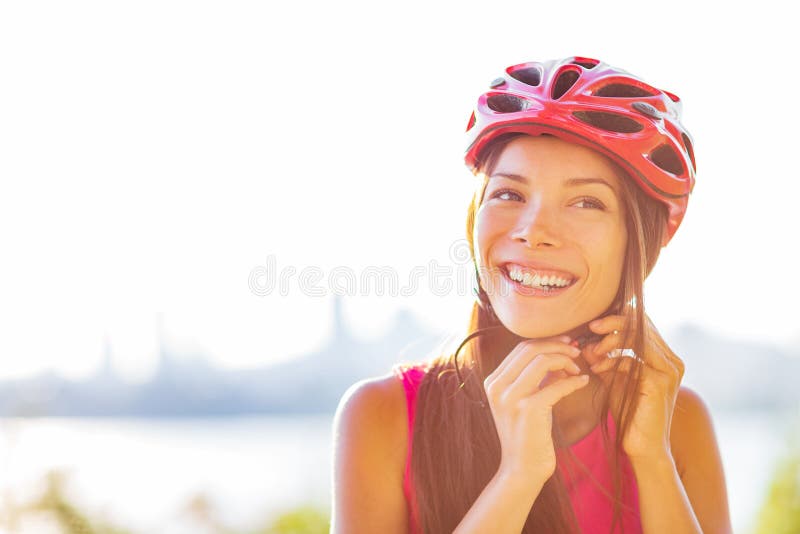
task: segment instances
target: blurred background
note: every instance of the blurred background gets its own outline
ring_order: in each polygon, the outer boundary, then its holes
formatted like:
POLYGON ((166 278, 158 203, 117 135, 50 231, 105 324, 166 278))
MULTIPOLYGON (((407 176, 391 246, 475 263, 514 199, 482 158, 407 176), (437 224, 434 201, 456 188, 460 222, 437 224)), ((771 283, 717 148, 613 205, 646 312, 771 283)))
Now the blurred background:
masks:
POLYGON ((697 182, 683 224, 645 285, 645 309, 687 367, 683 383, 698 391, 713 411, 735 532, 800 532, 800 452, 798 448, 800 337, 796 244, 798 181, 795 128, 800 112, 790 101, 797 82, 793 18, 774 0, 715 8, 695 2, 435 3, 197 1, 169 0, 126 2, 33 0, 0 4, 0 506, 0 533, 203 533, 327 533, 330 510, 333 413, 344 392, 357 381, 386 374, 396 362, 424 359, 465 336, 474 282, 464 234, 466 211, 474 183, 463 162, 464 130, 475 99, 506 66, 519 62, 576 55, 603 59, 683 98, 683 123, 693 135, 698 167, 697 182))

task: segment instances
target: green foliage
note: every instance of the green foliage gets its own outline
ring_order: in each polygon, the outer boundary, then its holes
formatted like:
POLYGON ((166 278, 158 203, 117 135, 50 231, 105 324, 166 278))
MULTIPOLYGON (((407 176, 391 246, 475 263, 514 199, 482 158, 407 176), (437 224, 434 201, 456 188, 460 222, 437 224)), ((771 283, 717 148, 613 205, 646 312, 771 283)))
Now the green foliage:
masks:
MULTIPOLYGON (((16 532, 17 524, 23 516, 35 515, 48 517, 62 534, 133 534, 130 530, 111 525, 82 511, 68 498, 67 481, 66 476, 58 471, 50 471, 45 478, 44 489, 39 497, 30 502, 0 510, 0 531, 16 532)), ((217 534, 328 534, 330 529, 329 512, 312 506, 304 506, 284 512, 277 517, 269 520, 268 524, 242 532, 228 527, 219 521, 212 502, 204 494, 199 494, 187 502, 184 511, 196 523, 205 527, 203 532, 213 532, 217 534)))
POLYGON ((39 498, 23 506, 12 514, 16 518, 21 514, 44 514, 50 516, 59 527, 64 534, 130 534, 130 531, 110 525, 98 520, 91 520, 66 498, 65 484, 66 480, 65 475, 58 471, 51 471, 45 477, 45 489, 39 498))
POLYGON ((764 502, 759 513, 754 531, 755 534, 795 534, 800 533, 800 444, 797 439, 800 434, 795 428, 794 438, 790 440, 789 453, 778 462, 764 502))
POLYGON ((264 530, 260 531, 259 534, 328 534, 330 530, 330 523, 329 514, 314 507, 306 506, 283 514, 273 521, 271 525, 264 530))

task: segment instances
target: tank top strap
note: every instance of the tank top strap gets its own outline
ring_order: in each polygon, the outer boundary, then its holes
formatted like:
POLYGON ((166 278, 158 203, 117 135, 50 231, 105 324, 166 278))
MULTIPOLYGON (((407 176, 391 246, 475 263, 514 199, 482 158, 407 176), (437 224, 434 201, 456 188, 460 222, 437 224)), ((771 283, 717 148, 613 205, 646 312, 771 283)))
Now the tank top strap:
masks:
POLYGON ((418 518, 418 510, 415 495, 413 489, 413 475, 411 471, 411 457, 413 442, 413 432, 416 409, 416 399, 420 384, 428 368, 428 363, 420 363, 414 364, 400 363, 393 366, 392 373, 402 381, 406 395, 408 429, 407 452, 403 480, 403 489, 409 508, 409 534, 421 534, 418 518))

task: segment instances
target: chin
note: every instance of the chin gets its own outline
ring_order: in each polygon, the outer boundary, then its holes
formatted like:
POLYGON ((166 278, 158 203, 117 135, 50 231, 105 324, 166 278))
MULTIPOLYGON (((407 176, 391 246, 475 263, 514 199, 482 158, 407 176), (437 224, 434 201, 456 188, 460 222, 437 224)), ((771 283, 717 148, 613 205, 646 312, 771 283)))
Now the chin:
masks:
POLYGON ((531 339, 552 337, 562 335, 569 335, 572 339, 589 332, 588 323, 600 315, 599 314, 576 317, 575 313, 565 313, 561 316, 571 318, 572 320, 555 321, 551 319, 536 320, 534 315, 519 312, 506 309, 495 309, 498 319, 507 329, 518 336, 531 339))
POLYGON ((521 337, 530 338, 543 338, 568 334, 582 325, 573 323, 563 324, 534 321, 520 321, 518 317, 514 320, 506 321, 502 316, 498 315, 499 319, 508 330, 521 337))
POLYGON ((589 332, 588 322, 608 313, 608 309, 614 298, 614 294, 602 295, 593 295, 588 299, 578 294, 570 295, 568 289, 566 294, 553 296, 548 298, 524 295, 514 292, 506 296, 501 294, 492 303, 495 313, 500 321, 508 330, 521 337, 533 339, 552 337, 566 334, 574 338, 589 332))

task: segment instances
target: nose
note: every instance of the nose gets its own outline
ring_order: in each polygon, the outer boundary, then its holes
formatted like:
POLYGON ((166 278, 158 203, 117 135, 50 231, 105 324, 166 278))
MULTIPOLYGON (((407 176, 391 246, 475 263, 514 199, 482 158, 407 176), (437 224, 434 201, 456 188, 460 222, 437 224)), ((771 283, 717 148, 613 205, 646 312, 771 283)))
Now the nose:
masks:
POLYGON ((545 203, 541 202, 530 202, 530 207, 521 214, 518 223, 512 232, 511 236, 513 240, 525 243, 530 247, 549 246, 560 246, 560 241, 556 234, 557 222, 551 209, 545 203))

